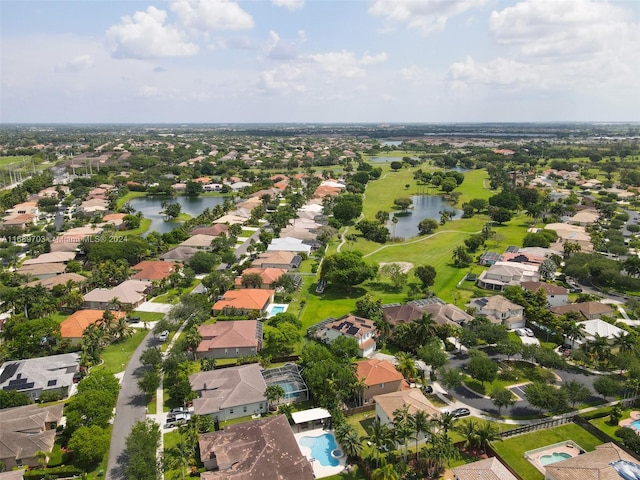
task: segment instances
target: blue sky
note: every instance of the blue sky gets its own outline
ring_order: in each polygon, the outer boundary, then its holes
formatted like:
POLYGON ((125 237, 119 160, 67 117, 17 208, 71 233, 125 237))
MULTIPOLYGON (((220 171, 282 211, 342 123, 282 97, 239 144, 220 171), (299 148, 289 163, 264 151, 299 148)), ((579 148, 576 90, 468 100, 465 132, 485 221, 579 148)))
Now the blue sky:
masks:
POLYGON ((120 123, 263 122, 437 122, 640 121, 640 1, 562 0, 153 0, 88 0, 62 1, 2 0, 0 4, 0 122, 120 123))

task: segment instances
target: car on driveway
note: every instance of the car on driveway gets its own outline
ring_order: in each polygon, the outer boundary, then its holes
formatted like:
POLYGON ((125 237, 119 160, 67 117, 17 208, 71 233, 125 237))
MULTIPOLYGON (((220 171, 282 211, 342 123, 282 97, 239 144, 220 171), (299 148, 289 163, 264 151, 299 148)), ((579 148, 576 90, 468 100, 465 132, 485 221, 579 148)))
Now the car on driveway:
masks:
POLYGON ((515 330, 515 333, 519 336, 526 336, 526 332, 525 334, 524 329, 519 328, 515 330))
POLYGON ((170 414, 167 416, 167 420, 165 428, 171 428, 177 426, 184 425, 190 420, 191 416, 189 413, 179 413, 177 414, 170 414))
POLYGON ((451 413, 451 415, 457 418, 460 417, 469 416, 471 412, 468 408, 456 408, 458 409, 454 409, 451 413))
POLYGON ((169 414, 172 415, 181 414, 185 414, 190 413, 188 408, 184 407, 178 407, 170 410, 169 414))
POLYGON ((532 330, 528 328, 524 328, 522 329, 525 334, 530 337, 534 337, 534 334, 532 330))
POLYGON ((159 335, 158 339, 162 342, 168 341, 167 340, 169 335, 169 331, 165 330, 159 334, 159 335))
POLYGON ((433 387, 430 385, 427 385, 423 386, 423 392, 426 394, 432 394, 433 392, 433 387))

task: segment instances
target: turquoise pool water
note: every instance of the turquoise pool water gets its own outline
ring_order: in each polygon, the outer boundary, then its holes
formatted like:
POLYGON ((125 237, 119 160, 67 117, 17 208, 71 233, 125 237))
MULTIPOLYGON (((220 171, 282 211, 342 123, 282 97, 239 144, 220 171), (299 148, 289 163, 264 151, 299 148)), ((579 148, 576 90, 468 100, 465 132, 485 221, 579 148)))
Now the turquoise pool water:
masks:
POLYGON ((640 420, 634 420, 630 425, 633 429, 638 430, 640 430, 640 420))
POLYGON ((285 310, 286 309, 282 306, 273 306, 270 311, 270 313, 274 315, 276 314, 283 313, 285 310))
POLYGON ((545 466, 553 464, 572 457, 570 454, 562 452, 555 452, 549 455, 543 455, 539 457, 539 462, 540 460, 541 465, 545 466))
POLYGON ((300 438, 299 443, 301 445, 311 449, 311 456, 323 466, 338 466, 340 462, 338 459, 331 456, 331 452, 338 448, 334 435, 330 433, 327 433, 317 437, 313 437, 307 436, 300 438))

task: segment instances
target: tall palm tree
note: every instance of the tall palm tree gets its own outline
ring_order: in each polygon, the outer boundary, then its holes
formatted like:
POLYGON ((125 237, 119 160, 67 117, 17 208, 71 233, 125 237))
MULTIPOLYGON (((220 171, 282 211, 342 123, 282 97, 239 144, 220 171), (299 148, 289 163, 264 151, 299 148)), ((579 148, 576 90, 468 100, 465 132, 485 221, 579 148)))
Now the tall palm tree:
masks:
POLYGON ((571 343, 574 343, 575 341, 583 339, 585 335, 585 329, 584 324, 580 324, 574 321, 570 321, 564 328, 564 333, 571 343))
POLYGON ((379 462, 382 450, 387 451, 394 448, 393 436, 392 431, 387 426, 383 424, 376 418, 372 424, 370 433, 365 439, 373 444, 373 455, 376 461, 376 466, 379 466, 379 462))
POLYGON ((405 449, 404 457, 405 461, 408 454, 408 441, 411 437, 414 430, 411 421, 411 416, 409 413, 409 406, 406 405, 394 411, 393 419, 394 427, 393 432, 397 443, 403 445, 405 449))
POLYGON ((638 339, 635 333, 622 331, 615 335, 613 342, 613 345, 618 347, 620 353, 631 353, 636 351, 638 346, 638 339))
POLYGON ((436 330, 437 325, 433 319, 433 315, 429 313, 423 312, 421 318, 415 321, 415 327, 416 343, 419 347, 427 343, 429 339, 436 335, 437 328, 436 330))
POLYGON ((589 342, 587 347, 594 356, 596 360, 599 364, 601 361, 606 363, 607 360, 610 353, 610 346, 607 337, 601 336, 597 333, 596 333, 592 341, 589 342))
POLYGON ((419 454, 418 443, 421 434, 425 434, 428 433, 432 423, 427 413, 419 409, 413 416, 412 414, 410 421, 415 433, 416 455, 416 461, 420 460, 419 459, 419 454))
POLYGON ((363 395, 366 390, 368 386, 363 378, 357 378, 357 380, 353 383, 352 387, 352 391, 358 407, 363 405, 363 395))
POLYGON ((640 258, 636 255, 631 255, 623 263, 623 267, 626 272, 630 275, 636 277, 640 276, 640 258))
POLYGON ((438 427, 443 430, 446 435, 449 430, 453 428, 457 418, 452 413, 448 412, 444 412, 435 418, 435 422, 438 427))
POLYGON ((113 331, 116 341, 121 341, 130 336, 133 335, 133 329, 129 325, 125 317, 120 317, 117 321, 113 327, 113 331))
POLYGON ((391 325, 387 320, 381 317, 373 321, 376 328, 377 340, 379 344, 381 349, 385 346, 387 341, 391 336, 392 332, 391 325))
POLYGON ((335 429, 336 438, 343 450, 349 457, 356 458, 361 455, 363 448, 362 442, 354 426, 347 422, 343 422, 335 429))

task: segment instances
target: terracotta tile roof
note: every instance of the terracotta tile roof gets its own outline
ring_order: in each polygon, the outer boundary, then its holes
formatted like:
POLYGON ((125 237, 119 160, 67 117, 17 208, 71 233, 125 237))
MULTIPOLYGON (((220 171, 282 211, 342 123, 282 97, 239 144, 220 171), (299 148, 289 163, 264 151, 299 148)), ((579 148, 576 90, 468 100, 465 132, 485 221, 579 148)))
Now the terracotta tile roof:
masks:
POLYGON ((384 383, 388 383, 396 381, 403 381, 403 376, 396 369, 394 365, 390 362, 385 360, 370 359, 356 362, 358 378, 363 379, 368 386, 378 385, 384 383))
POLYGON ((377 407, 379 407, 386 413, 389 418, 392 418, 395 411, 405 406, 409 406, 409 412, 412 416, 420 410, 431 416, 438 416, 442 412, 432 404, 424 395, 420 389, 416 388, 411 389, 379 395, 373 397, 377 407))
POLYGON ((242 310, 263 310, 269 303, 275 292, 274 290, 260 289, 242 289, 238 290, 232 290, 225 293, 222 300, 220 300, 213 305, 213 311, 221 311, 227 308, 234 308, 242 310))
MULTIPOLYGON (((90 325, 98 323, 102 320, 105 310, 100 310, 86 309, 84 310, 79 310, 68 317, 60 324, 60 333, 62 338, 81 338, 85 329, 90 325)), ((112 311, 112 313, 117 319, 122 318, 126 315, 124 312, 116 311, 112 311)))
POLYGON ((216 237, 223 233, 227 234, 229 231, 229 226, 226 224, 214 224, 210 226, 199 226, 191 230, 190 235, 206 235, 216 237))
POLYGON ((243 320, 239 321, 220 321, 214 324, 199 325, 198 331, 202 337, 202 341, 197 347, 196 352, 206 352, 213 349, 224 348, 233 348, 254 347, 258 350, 259 343, 257 338, 257 330, 258 326, 256 320, 243 320))
POLYGON ((235 282, 236 286, 241 286, 242 278, 245 275, 256 274, 260 275, 262 280, 262 284, 269 286, 275 282, 283 275, 287 273, 287 269, 277 268, 259 268, 251 267, 243 271, 242 276, 236 277, 235 282))
POLYGON ((175 262, 156 260, 157 261, 150 260, 146 261, 143 261, 133 266, 132 270, 137 272, 131 277, 132 279, 153 280, 161 280, 168 277, 174 272, 176 271, 176 266, 175 262))
POLYGON ((57 285, 61 285, 66 284, 69 280, 80 284, 88 279, 81 275, 74 273, 63 273, 46 279, 33 281, 27 284, 27 286, 32 287, 37 285, 41 285, 47 289, 51 289, 57 285))

